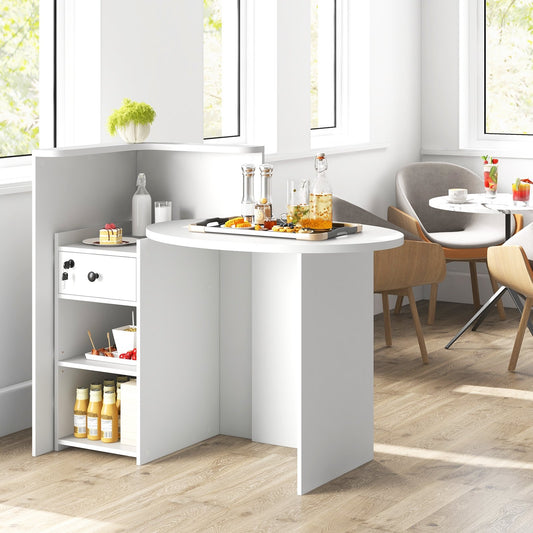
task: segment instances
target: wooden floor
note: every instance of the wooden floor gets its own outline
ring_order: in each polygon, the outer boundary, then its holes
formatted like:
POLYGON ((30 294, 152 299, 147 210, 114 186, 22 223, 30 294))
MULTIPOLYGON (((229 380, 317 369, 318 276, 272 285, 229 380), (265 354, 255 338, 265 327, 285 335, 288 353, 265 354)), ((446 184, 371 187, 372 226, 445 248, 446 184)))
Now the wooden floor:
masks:
MULTIPOLYGON (((507 321, 499 321, 495 313, 488 318, 478 332, 468 332, 449 351, 442 348, 470 314, 470 306, 439 303, 435 326, 424 326, 430 359, 429 365, 422 366, 415 335, 407 308, 393 320, 393 348, 384 348, 382 316, 375 317, 375 460, 302 497, 296 496, 296 453, 291 449, 258 444, 242 439, 221 436, 139 468, 132 459, 74 449, 32 458, 29 430, 0 439, 0 531, 116 532, 120 531, 173 532, 401 532, 405 531, 484 532, 532 532, 533 524, 533 338, 527 334, 515 374, 507 372, 507 365, 518 321, 518 314, 509 309, 507 321)), ((428 307, 423 301, 419 307, 424 318, 428 307)))

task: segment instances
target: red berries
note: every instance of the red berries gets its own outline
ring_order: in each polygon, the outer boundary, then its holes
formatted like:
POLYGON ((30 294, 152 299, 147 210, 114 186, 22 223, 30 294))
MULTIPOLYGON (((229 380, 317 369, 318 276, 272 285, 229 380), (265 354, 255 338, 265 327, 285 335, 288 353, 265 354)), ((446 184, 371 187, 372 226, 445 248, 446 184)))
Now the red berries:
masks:
POLYGON ((135 347, 134 349, 125 353, 120 354, 119 357, 121 359, 133 360, 137 360, 137 350, 135 347))
POLYGON ((116 229, 116 225, 113 223, 107 223, 104 228, 107 230, 116 229))

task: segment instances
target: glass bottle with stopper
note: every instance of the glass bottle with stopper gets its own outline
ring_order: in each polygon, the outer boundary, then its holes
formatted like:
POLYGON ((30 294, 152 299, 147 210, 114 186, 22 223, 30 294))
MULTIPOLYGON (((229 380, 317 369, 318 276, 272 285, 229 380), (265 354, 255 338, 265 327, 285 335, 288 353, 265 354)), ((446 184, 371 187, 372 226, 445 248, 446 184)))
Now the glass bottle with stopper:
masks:
POLYGON ((146 237, 146 226, 152 223, 152 202, 151 197, 146 188, 146 175, 143 173, 139 173, 137 179, 137 189, 132 198, 132 235, 138 237, 146 237))
POLYGON ((269 164, 263 164, 259 166, 260 174, 260 193, 259 200, 255 203, 254 214, 254 223, 257 224, 262 225, 268 220, 272 218, 271 184, 271 179, 273 171, 273 166, 269 164))
POLYGON ((241 166, 243 181, 243 194, 241 202, 241 215, 245 221, 252 223, 254 215, 255 202, 253 198, 253 180, 255 172, 255 164, 244 164, 241 166))
POLYGON ((324 153, 318 153, 315 159, 316 176, 311 183, 309 194, 309 219, 307 227, 318 230, 328 230, 332 229, 332 189, 327 176, 327 161, 324 153))

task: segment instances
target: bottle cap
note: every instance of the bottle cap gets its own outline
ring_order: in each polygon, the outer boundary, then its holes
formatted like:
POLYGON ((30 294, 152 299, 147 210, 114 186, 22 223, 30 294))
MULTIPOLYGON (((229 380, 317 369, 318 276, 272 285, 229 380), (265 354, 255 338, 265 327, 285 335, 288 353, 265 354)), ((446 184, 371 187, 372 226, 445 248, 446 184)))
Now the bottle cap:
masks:
POLYGON ((145 186, 146 184, 146 175, 143 173, 139 173, 137 179, 137 183, 136 181, 137 186, 145 186))
POLYGON ((87 387, 85 386, 81 386, 83 387, 77 387, 76 394, 76 399, 83 400, 85 400, 89 398, 89 391, 87 387))

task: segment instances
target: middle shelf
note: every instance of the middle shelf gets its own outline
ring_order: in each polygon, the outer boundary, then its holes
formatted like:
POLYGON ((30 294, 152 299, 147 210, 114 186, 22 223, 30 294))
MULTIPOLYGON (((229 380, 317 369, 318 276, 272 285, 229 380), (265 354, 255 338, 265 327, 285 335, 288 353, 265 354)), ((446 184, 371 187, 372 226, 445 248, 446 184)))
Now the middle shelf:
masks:
POLYGON ((86 359, 84 355, 79 355, 63 360, 58 361, 58 366, 63 367, 94 371, 99 372, 103 372, 126 375, 136 377, 137 375, 137 364, 128 364, 116 363, 105 361, 95 361, 86 359))

